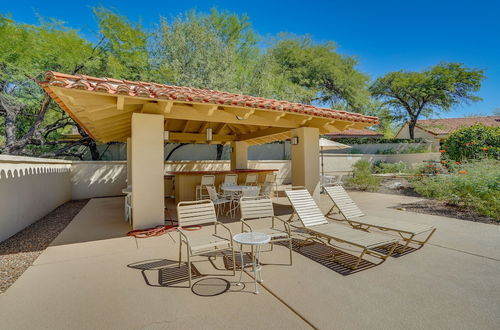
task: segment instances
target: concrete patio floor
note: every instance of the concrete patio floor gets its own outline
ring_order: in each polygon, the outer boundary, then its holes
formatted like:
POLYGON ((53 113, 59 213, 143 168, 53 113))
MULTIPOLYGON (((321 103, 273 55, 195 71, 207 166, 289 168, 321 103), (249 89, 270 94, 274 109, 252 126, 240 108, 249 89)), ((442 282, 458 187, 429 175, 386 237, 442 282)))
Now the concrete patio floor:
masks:
MULTIPOLYGON (((245 274, 243 288, 232 285, 228 291, 216 296, 197 296, 209 289, 218 289, 198 282, 191 291, 187 286, 185 268, 177 269, 178 238, 176 233, 145 239, 138 239, 123 236, 129 229, 122 219, 123 198, 104 198, 91 200, 39 258, 0 298, 1 329, 168 329, 257 328, 298 329, 316 328, 327 329, 500 329, 500 226, 401 211, 389 208, 399 203, 415 201, 417 198, 371 193, 350 193, 366 213, 385 217, 435 225, 438 229, 428 245, 405 255, 390 258, 382 264, 352 272, 319 257, 323 252, 319 246, 304 247, 300 254, 293 252, 294 266, 278 265, 287 262, 288 250, 281 245, 262 255, 264 282, 259 295, 253 294, 253 279, 245 274)), ((223 258, 217 258, 213 264, 206 258, 197 258, 196 269, 205 276, 194 279, 221 278, 233 283, 239 277, 224 269, 223 258)), ((278 210, 283 213, 288 209, 284 198, 278 198, 278 210)), ((330 205, 323 195, 321 207, 326 211, 330 205)), ((239 232, 239 224, 235 222, 229 224, 235 232, 239 232)))

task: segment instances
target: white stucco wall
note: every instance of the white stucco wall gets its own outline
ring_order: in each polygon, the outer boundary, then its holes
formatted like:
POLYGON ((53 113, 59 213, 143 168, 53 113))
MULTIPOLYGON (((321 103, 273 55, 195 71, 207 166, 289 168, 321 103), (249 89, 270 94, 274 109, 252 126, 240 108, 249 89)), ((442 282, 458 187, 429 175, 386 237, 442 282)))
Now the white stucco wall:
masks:
POLYGON ((71 189, 70 174, 71 162, 22 157, 0 155, 0 241, 4 240, 41 218, 65 202, 71 200, 71 189))
POLYGON ((96 197, 113 196, 122 195, 122 189, 126 187, 127 172, 126 161, 98 162, 99 161, 91 162, 73 162, 71 168, 71 194, 73 200, 83 199, 96 197))

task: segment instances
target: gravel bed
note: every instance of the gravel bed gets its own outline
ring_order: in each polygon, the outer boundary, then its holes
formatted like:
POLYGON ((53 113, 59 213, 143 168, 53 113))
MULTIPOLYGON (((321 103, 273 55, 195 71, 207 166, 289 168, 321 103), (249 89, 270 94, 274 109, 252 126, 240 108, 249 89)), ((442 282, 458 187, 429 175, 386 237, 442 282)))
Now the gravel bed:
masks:
POLYGON ((0 243, 0 294, 6 291, 23 273, 50 244, 86 204, 89 200, 80 200, 76 201, 70 201, 60 206, 47 215, 6 240, 0 243))

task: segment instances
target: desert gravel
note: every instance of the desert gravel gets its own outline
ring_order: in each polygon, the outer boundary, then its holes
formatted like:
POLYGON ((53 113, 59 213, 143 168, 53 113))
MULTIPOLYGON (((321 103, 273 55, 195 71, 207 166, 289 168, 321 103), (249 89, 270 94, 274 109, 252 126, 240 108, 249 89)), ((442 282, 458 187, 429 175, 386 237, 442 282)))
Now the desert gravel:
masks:
POLYGON ((0 243, 0 294, 6 291, 23 273, 50 244, 86 204, 88 200, 69 201, 60 206, 45 216, 8 239, 0 243))

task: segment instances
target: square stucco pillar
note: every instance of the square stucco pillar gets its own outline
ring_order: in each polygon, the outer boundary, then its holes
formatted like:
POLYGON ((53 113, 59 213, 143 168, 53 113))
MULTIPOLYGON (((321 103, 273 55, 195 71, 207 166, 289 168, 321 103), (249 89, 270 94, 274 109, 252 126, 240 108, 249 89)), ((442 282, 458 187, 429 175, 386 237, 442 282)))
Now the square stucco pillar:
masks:
POLYGON ((319 172, 319 130, 316 128, 303 127, 303 128, 292 129, 292 136, 298 137, 298 145, 291 145, 292 163, 292 186, 304 186, 312 195, 316 202, 319 202, 320 195, 319 172))
POLYGON ((134 113, 132 116, 132 149, 132 195, 132 205, 133 225, 134 229, 139 229, 151 227, 164 224, 164 139, 163 131, 164 117, 161 115, 134 113))
POLYGON ((132 183, 132 139, 133 138, 129 137, 127 139, 127 185, 131 185, 132 183))
POLYGON ((247 169, 248 167, 248 143, 243 141, 232 141, 231 144, 232 151, 231 154, 231 159, 230 166, 231 170, 242 169, 247 169))

